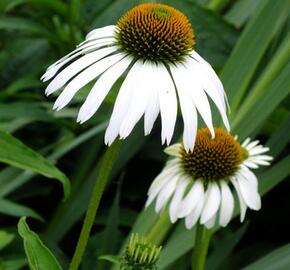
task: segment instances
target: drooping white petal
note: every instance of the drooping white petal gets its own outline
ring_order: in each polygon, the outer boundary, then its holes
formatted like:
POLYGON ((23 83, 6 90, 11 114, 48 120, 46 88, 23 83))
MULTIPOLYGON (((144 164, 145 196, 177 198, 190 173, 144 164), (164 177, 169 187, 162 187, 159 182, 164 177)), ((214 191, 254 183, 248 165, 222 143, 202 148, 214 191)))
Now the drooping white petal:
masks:
POLYGON ((204 195, 204 188, 203 184, 201 180, 196 180, 188 193, 185 197, 180 205, 180 210, 179 208, 178 217, 180 218, 184 217, 188 215, 196 208, 199 201, 203 199, 204 195))
POLYGON ((54 110, 55 109, 59 110, 66 106, 77 92, 80 89, 98 76, 111 66, 115 64, 123 58, 125 56, 121 53, 117 53, 119 54, 112 55, 105 58, 97 62, 89 67, 83 71, 67 84, 67 85, 63 91, 59 96, 55 102, 54 106, 54 110))
MULTIPOLYGON (((166 179, 171 177, 175 175, 176 173, 181 172, 179 162, 173 162, 175 163, 170 162, 169 164, 169 161, 163 170, 155 179, 151 185, 148 191, 148 195, 149 195, 161 184, 159 183, 165 180, 163 180, 164 178, 166 179)), ((179 161, 176 159, 172 160, 170 161, 179 161)))
POLYGON ((109 145, 115 140, 119 133, 120 127, 126 113, 128 109, 128 105, 130 102, 133 89, 133 88, 135 84, 135 80, 139 75, 140 68, 142 67, 142 62, 137 60, 129 71, 123 83, 122 84, 115 102, 113 110, 108 127, 105 134, 105 143, 109 145))
POLYGON ((179 94, 181 88, 184 94, 188 94, 191 100, 200 114, 204 121, 208 127, 213 137, 214 137, 214 130, 212 120, 212 116, 209 102, 200 82, 200 78, 191 70, 187 62, 186 65, 180 65, 171 68, 173 77, 179 94))
POLYGON ((77 60, 71 64, 59 73, 50 83, 47 87, 45 92, 48 95, 56 91, 62 87, 73 77, 78 73, 92 64, 98 61, 104 57, 116 51, 118 49, 115 47, 108 47, 110 48, 106 48, 98 50, 82 57, 77 60))
POLYGON ((190 181, 187 176, 184 176, 180 179, 173 197, 170 203, 169 209, 169 213, 170 219, 172 223, 176 222, 178 218, 177 214, 180 207, 180 204, 184 195, 184 193, 190 181))
POLYGON ((204 224, 208 221, 215 215, 219 208, 221 200, 221 196, 219 188, 217 184, 213 182, 208 184, 208 188, 206 192, 205 197, 204 207, 202 211, 200 223, 203 224, 204 224))
MULTIPOLYGON (((224 95, 225 102, 226 102, 229 109, 229 104, 227 98, 227 97, 222 84, 219 78, 209 63, 204 59, 195 51, 193 50, 191 54, 194 59, 198 61, 201 65, 203 69, 206 74, 211 80, 214 84, 216 89, 219 91, 219 95, 221 96, 224 95)), ((226 111, 226 107, 224 103, 223 102, 224 110, 225 111, 226 111)))
POLYGON ((154 83, 158 86, 158 94, 162 125, 162 130, 161 135, 162 139, 162 143, 165 143, 169 144, 173 135, 177 114, 177 99, 174 85, 169 73, 165 66, 161 64, 157 65, 156 74, 158 77, 158 81, 154 83))
POLYGON ((192 151, 194 147, 196 137, 197 127, 197 114, 195 106, 190 96, 189 91, 191 91, 191 89, 185 88, 189 86, 188 85, 184 85, 184 76, 185 74, 177 69, 173 71, 173 76, 177 89, 180 102, 180 106, 183 118, 184 125, 183 140, 184 147, 187 152, 190 150, 192 151))
POLYGON ((249 208, 255 210, 259 210, 261 207, 261 199, 259 194, 255 188, 253 188, 253 185, 246 179, 242 177, 237 177, 237 181, 239 186, 239 189, 243 198, 245 202, 249 208))
POLYGON ((155 211, 158 213, 163 209, 172 195, 176 187, 176 185, 180 177, 180 175, 177 175, 170 179, 166 185, 161 191, 158 195, 156 200, 155 211))
POLYGON ((81 107, 79 112, 77 122, 83 123, 92 117, 98 109, 116 81, 125 71, 128 67, 132 61, 132 59, 128 57, 124 57, 124 58, 103 73, 97 81, 91 90, 84 103, 81 107))
POLYGON ((231 191, 226 182, 222 181, 221 181, 220 185, 221 189, 221 203, 219 215, 219 223, 222 227, 226 227, 227 225, 230 221, 232 217, 234 209, 234 199, 231 191))
POLYGON ((50 66, 45 73, 41 78, 44 82, 49 80, 66 64, 70 62, 74 59, 84 54, 87 54, 93 51, 95 51, 102 47, 106 46, 111 45, 114 43, 114 39, 105 39, 105 40, 100 41, 89 44, 79 47, 50 66))
POLYGON ((237 193, 240 205, 240 222, 243 222, 245 218, 247 207, 247 206, 244 200, 242 195, 241 194, 240 188, 239 185, 234 177, 233 178, 232 176, 231 181, 235 188, 237 193))
POLYGON ((210 218, 212 219, 210 219, 204 224, 207 229, 210 229, 214 227, 216 221, 217 213, 215 214, 210 218))
POLYGON ((158 68, 154 63, 150 67, 151 70, 150 75, 151 77, 147 79, 150 86, 148 84, 148 89, 151 93, 150 94, 149 102, 148 102, 145 110, 144 123, 144 131, 145 135, 148 135, 151 131, 156 120, 158 116, 160 108, 159 105, 159 97, 158 92, 159 82, 158 84, 159 77, 159 73, 157 72, 158 68))
POLYGON ((152 75, 155 71, 154 65, 148 62, 144 62, 141 67, 139 73, 139 77, 135 77, 135 83, 133 87, 132 96, 129 104, 127 105, 128 109, 124 118, 121 125, 119 133, 121 138, 124 139, 129 135, 133 128, 143 115, 150 100, 152 92, 156 92, 156 87, 152 81, 152 75))
POLYGON ((101 38, 114 36, 114 34, 116 30, 116 26, 114 25, 110 25, 103 27, 95 29, 94 29, 87 34, 86 39, 86 40, 95 39, 101 38))
POLYGON ((187 229, 191 229, 197 222, 200 217, 202 210, 204 206, 204 197, 202 197, 199 201, 195 209, 193 209, 191 213, 187 216, 186 215, 185 221, 185 225, 187 229))
POLYGON ((175 143, 177 144, 174 144, 165 148, 164 152, 169 155, 171 156, 180 157, 181 157, 180 151, 181 145, 180 143, 175 143))
POLYGON ((208 73, 203 72, 203 65, 201 68, 199 63, 193 59, 189 59, 188 61, 189 67, 196 76, 200 79, 200 83, 205 91, 210 97, 213 101, 217 107, 221 115, 224 124, 228 131, 229 129, 230 131, 230 127, 226 112, 225 97, 224 90, 220 91, 218 90, 219 86, 215 85, 213 81, 214 80, 210 80, 210 75, 208 78, 208 73))
POLYGON ((239 166, 242 168, 238 171, 246 180, 247 178, 249 182, 252 187, 256 190, 258 190, 258 180, 254 173, 247 168, 247 167, 243 165, 239 166))

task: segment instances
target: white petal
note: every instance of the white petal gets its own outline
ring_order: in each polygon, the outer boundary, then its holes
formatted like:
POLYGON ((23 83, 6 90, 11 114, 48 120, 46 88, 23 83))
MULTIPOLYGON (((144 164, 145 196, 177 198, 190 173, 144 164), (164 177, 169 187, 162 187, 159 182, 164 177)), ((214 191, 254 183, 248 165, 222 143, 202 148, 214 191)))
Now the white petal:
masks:
POLYGON ((179 72, 178 68, 172 72, 175 83, 177 87, 178 94, 180 102, 180 106, 183 118, 184 125, 183 140, 184 147, 187 152, 190 150, 192 151, 194 147, 196 137, 197 127, 197 114, 196 110, 195 105, 193 102, 189 93, 192 90, 188 88, 188 85, 184 84, 184 75, 186 75, 182 72, 179 72))
POLYGON ((219 208, 221 200, 221 196, 219 188, 217 184, 215 183, 209 183, 208 188, 205 195, 205 200, 204 207, 202 211, 201 219, 200 223, 203 224, 204 224, 208 221, 215 215, 219 208))
POLYGON ((156 70, 156 74, 158 77, 158 81, 155 82, 158 87, 159 103, 161 113, 162 127, 162 143, 167 142, 167 146, 169 144, 173 135, 177 114, 177 99, 174 85, 169 73, 167 69, 162 65, 158 65, 156 70))
POLYGON ((158 195, 156 201, 155 211, 158 213, 163 209, 172 195, 175 190, 176 186, 177 183, 180 177, 180 175, 176 175, 175 177, 171 179, 161 191, 158 195))
POLYGON ((204 196, 204 187, 202 181, 198 180, 196 180, 188 193, 180 205, 178 216, 180 218, 184 217, 188 215, 197 207, 198 203, 204 196))
POLYGON ((185 225, 187 229, 191 229, 197 222, 200 217, 202 210, 204 206, 204 197, 202 197, 200 201, 198 203, 195 209, 187 216, 186 215, 185 221, 185 225))
POLYGON ((248 147, 246 147, 248 151, 249 151, 255 147, 259 144, 259 140, 254 140, 256 141, 253 141, 246 146, 248 147))
POLYGON ((177 88, 179 93, 180 89, 181 89, 190 96, 191 100, 202 117, 204 121, 208 127, 213 137, 214 137, 214 130, 212 120, 212 116, 209 102, 200 82, 200 78, 192 70, 189 65, 190 62, 187 61, 187 66, 181 65, 171 68, 173 77, 177 88))
POLYGON ((190 60, 190 69, 191 67, 193 73, 197 74, 200 79, 200 83, 202 84, 203 88, 213 101, 217 107, 222 117, 223 121, 224 124, 228 131, 230 127, 226 112, 225 97, 224 91, 222 87, 222 91, 219 91, 218 86, 214 84, 212 80, 210 80, 211 76, 207 72, 203 72, 203 65, 201 65, 197 62, 193 60, 190 60))
POLYGON ((155 192, 157 188, 157 194, 159 191, 160 185, 162 185, 162 183, 166 182, 166 178, 167 180, 167 181, 175 175, 180 172, 179 165, 180 164, 172 164, 174 165, 166 166, 163 170, 155 179, 151 185, 148 191, 148 195, 150 195, 155 192))
POLYGON ((50 83, 47 87, 46 90, 46 94, 48 95, 56 91, 65 85, 71 78, 84 69, 94 63, 98 61, 104 57, 116 51, 116 47, 109 47, 111 48, 107 48, 101 49, 86 55, 80 58, 71 64, 59 73, 50 83))
POLYGON ((221 189, 221 204, 219 216, 219 224, 223 227, 227 226, 227 225, 230 221, 232 217, 234 209, 234 199, 231 191, 226 182, 222 181, 221 181, 220 185, 221 189))
POLYGON ((249 143, 250 143, 250 138, 246 138, 242 144, 243 145, 241 146, 246 148, 249 143))
POLYGON ((170 203, 169 209, 169 213, 170 219, 172 223, 176 222, 178 217, 177 217, 179 206, 180 208, 180 204, 184 195, 184 193, 188 185, 190 180, 185 176, 181 178, 177 186, 176 190, 172 199, 170 203))
POLYGON ((240 168, 239 172, 246 180, 247 178, 253 188, 256 190, 258 190, 258 180, 254 173, 251 171, 245 166, 241 165, 241 170, 240 168))
POLYGON ((66 106, 77 92, 77 91, 83 87, 102 73, 111 66, 115 64, 123 58, 125 56, 121 53, 119 53, 105 58, 92 65, 86 69, 78 75, 72 80, 69 83, 62 92, 57 99, 54 105, 54 109, 60 110, 61 109, 66 106))
POLYGON ((78 47, 78 48, 62 58, 55 63, 50 66, 45 73, 41 78, 44 82, 51 79, 59 70, 62 67, 66 64, 70 62, 74 59, 81 55, 90 53, 90 52, 98 50, 99 48, 113 44, 113 40, 111 39, 107 39, 100 42, 95 42, 90 44, 86 44, 85 46, 78 47))
POLYGON ((111 25, 100 28, 94 29, 87 34, 86 39, 86 40, 91 39, 95 39, 107 37, 112 36, 114 36, 114 34, 116 30, 116 26, 114 25, 111 25))
POLYGON ((253 185, 246 179, 241 177, 237 177, 237 182, 238 182, 241 194, 242 195, 245 202, 249 208, 255 210, 259 210, 261 207, 261 200, 260 196, 255 188, 253 188, 253 185))
POLYGON ((115 102, 113 110, 108 127, 105 134, 105 143, 109 145, 115 140, 119 133, 120 127, 126 113, 128 109, 128 106, 130 102, 133 89, 133 88, 135 84, 135 80, 138 75, 139 71, 142 66, 142 62, 141 61, 137 61, 132 67, 129 71, 123 83, 122 84, 115 102))
POLYGON ((256 147, 250 150, 249 152, 251 156, 261 154, 266 152, 270 150, 269 149, 268 147, 263 147, 259 145, 259 146, 256 147))
POLYGON ((247 206, 244 200, 242 195, 241 194, 240 188, 238 183, 237 183, 236 179, 232 177, 231 180, 231 181, 235 188, 237 193, 240 205, 240 221, 243 222, 245 218, 247 207, 247 206))
POLYGON ((158 67, 154 64, 153 63, 150 67, 151 71, 148 78, 147 79, 150 86, 148 86, 148 90, 151 92, 149 101, 145 110, 144 123, 144 130, 146 136, 150 133, 157 118, 160 110, 159 103, 158 90, 159 86, 158 79, 159 81, 158 74, 158 67))
POLYGON ((123 74, 130 64, 133 59, 126 57, 119 62, 104 72, 97 81, 87 97, 86 100, 80 109, 78 116, 78 122, 82 123, 86 121, 93 116, 98 109, 116 81, 119 77, 123 74))
MULTIPOLYGON (((229 109, 229 104, 227 98, 227 97, 222 84, 219 78, 212 67, 211 66, 207 61, 200 56, 197 52, 193 50, 191 54, 193 58, 199 62, 202 66, 205 72, 210 78, 211 80, 214 84, 219 93, 220 96, 224 95, 225 102, 226 102, 228 107, 229 109)), ((223 103, 224 107, 224 111, 226 111, 225 105, 223 103)))
POLYGON ((217 214, 218 213, 214 214, 210 220, 209 220, 204 224, 207 229, 210 229, 214 227, 216 220, 217 214))
POLYGON ((257 169, 258 167, 256 164, 247 160, 243 162, 244 165, 250 168, 257 169))
POLYGON ((120 128, 120 137, 123 139, 129 135, 133 128, 140 119, 144 113, 150 99, 152 91, 155 91, 155 89, 152 89, 152 85, 151 81, 154 70, 152 68, 152 63, 144 62, 141 67, 138 74, 135 78, 135 83, 133 87, 132 96, 129 104, 128 105, 128 109, 125 116, 120 128))

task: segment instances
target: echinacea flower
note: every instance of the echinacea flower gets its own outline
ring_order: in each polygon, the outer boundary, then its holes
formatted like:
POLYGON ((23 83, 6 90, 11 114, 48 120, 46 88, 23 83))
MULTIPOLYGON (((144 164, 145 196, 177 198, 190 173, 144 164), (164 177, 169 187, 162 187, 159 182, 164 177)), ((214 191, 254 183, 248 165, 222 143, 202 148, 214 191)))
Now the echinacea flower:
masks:
POLYGON ((43 81, 52 80, 46 89, 46 94, 49 95, 61 89, 61 92, 54 104, 54 109, 59 110, 65 107, 79 90, 90 82, 95 82, 79 111, 77 121, 83 123, 92 117, 97 111, 111 89, 120 78, 124 78, 119 90, 105 136, 105 142, 110 145, 117 137, 126 138, 144 114, 144 129, 145 135, 149 134, 160 111, 162 126, 162 142, 169 144, 173 135, 178 109, 178 98, 184 123, 184 133, 183 140, 186 150, 193 150, 197 127, 197 113, 199 113, 214 137, 211 109, 208 97, 213 101, 220 113, 225 126, 229 130, 229 125, 226 113, 226 96, 221 82, 212 67, 193 49, 195 44, 195 37, 190 23, 185 15, 176 9, 166 5, 154 3, 144 3, 136 6, 123 15, 116 24, 93 30, 87 35, 85 40, 73 51, 49 67, 42 77, 43 81))
POLYGON ((206 128, 198 130, 196 140, 194 151, 186 152, 182 144, 176 144, 167 148, 164 152, 175 157, 168 161, 164 169, 153 182, 148 192, 147 207, 156 199, 155 209, 158 213, 168 205, 170 218, 173 223, 179 218, 185 218, 185 224, 188 229, 192 228, 197 222, 204 225, 208 228, 213 227, 217 221, 219 225, 224 227, 229 223, 233 215, 234 207, 234 199, 233 192, 237 195, 240 207, 240 218, 241 222, 244 220, 247 208, 258 211, 261 207, 261 198, 258 191, 258 180, 250 168, 258 168, 259 165, 270 165, 269 161, 273 158, 264 154, 270 149, 259 144, 259 140, 251 142, 248 138, 241 144, 232 136, 226 131, 220 128, 215 128, 215 139, 211 138, 210 131, 206 128))

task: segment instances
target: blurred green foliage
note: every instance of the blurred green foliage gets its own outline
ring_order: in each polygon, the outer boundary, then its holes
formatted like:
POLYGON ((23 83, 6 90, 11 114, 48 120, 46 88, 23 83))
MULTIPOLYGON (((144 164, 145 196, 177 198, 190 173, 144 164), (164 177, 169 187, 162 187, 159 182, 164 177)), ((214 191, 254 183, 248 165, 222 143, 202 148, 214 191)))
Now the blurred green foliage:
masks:
MULTIPOLYGON (((74 248, 92 187, 99 168, 98 163, 105 149, 103 137, 116 92, 111 92, 100 111, 88 123, 81 125, 75 123, 78 108, 85 95, 76 96, 70 107, 58 112, 52 111, 53 99, 44 96, 45 85, 38 80, 48 66, 76 46, 91 29, 115 23, 126 10, 143 1, 123 0, 0 0, 0 159, 1 163, 0 181, 0 269, 10 270, 27 269, 30 260, 26 258, 23 242, 17 232, 18 219, 22 216, 30 217, 28 222, 42 240, 31 231, 23 219, 19 224, 19 233, 26 241, 26 255, 31 243, 38 246, 36 250, 44 254, 46 266, 32 269, 60 269, 59 263, 66 269, 74 248), (47 177, 58 179, 63 185, 67 195, 69 191, 68 177, 72 186, 70 195, 64 202, 61 184, 47 177)), ((221 0, 169 0, 160 1, 178 8, 189 17, 197 37, 196 50, 212 64, 220 75, 230 99, 232 131, 242 138, 247 136, 256 137, 271 148, 271 153, 275 158, 274 164, 268 168, 257 172, 264 204, 260 212, 248 216, 248 223, 243 226, 236 219, 225 229, 220 230, 215 234, 209 255, 207 270, 247 269, 284 270, 290 268, 289 244, 290 240, 289 229, 290 222, 289 191, 290 158, 289 154, 290 104, 290 67, 289 0, 239 0, 235 1, 221 0)), ((123 144, 120 156, 115 166, 101 206, 81 269, 108 270, 111 266, 106 262, 97 260, 103 254, 119 254, 130 232, 147 233, 157 218, 152 208, 143 210, 147 190, 154 177, 161 169, 166 160, 159 138, 160 124, 157 123, 151 135, 144 138, 140 124, 123 144)), ((193 245, 194 230, 187 231, 182 222, 173 227, 163 244, 159 267, 164 270, 189 269, 190 256, 189 252, 193 245)), ((179 138, 182 128, 178 125, 175 140, 179 138)))

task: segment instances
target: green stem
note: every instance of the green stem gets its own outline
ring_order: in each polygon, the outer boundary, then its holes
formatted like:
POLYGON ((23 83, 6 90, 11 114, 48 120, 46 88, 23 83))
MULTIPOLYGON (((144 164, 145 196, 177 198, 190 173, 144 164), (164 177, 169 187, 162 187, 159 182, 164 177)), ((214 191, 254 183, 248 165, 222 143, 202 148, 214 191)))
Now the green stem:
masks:
POLYGON ((204 270, 205 268, 206 259, 209 245, 211 237, 211 230, 206 229, 203 225, 199 224, 198 224, 196 229, 195 240, 195 244, 193 252, 192 263, 192 270, 204 270))
POLYGON ((148 241, 153 243, 156 245, 160 245, 172 226, 172 224, 169 217, 167 208, 166 208, 148 233, 147 232, 146 238, 148 241))
POLYGON ((69 267, 69 270, 77 270, 80 264, 88 242, 90 234, 96 215, 99 205, 101 199, 108 179, 115 160, 119 151, 120 145, 120 141, 116 141, 107 149, 102 159, 100 164, 100 168, 96 182, 93 190, 91 196, 84 221, 80 236, 77 245, 75 252, 69 267))

